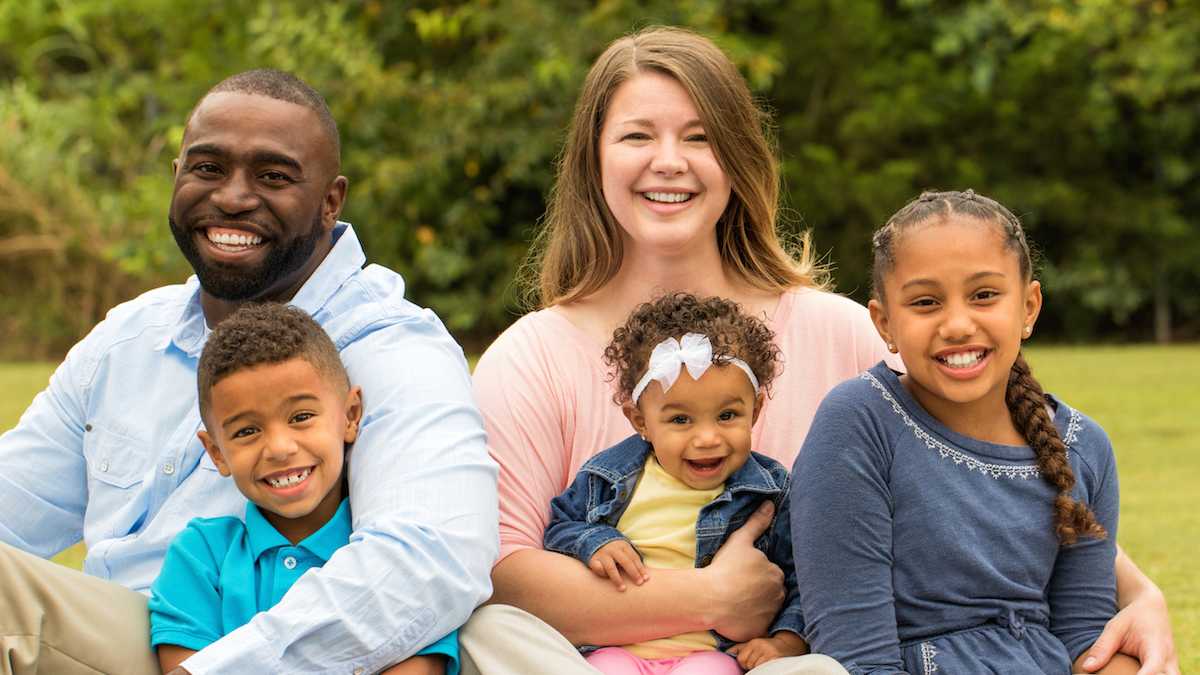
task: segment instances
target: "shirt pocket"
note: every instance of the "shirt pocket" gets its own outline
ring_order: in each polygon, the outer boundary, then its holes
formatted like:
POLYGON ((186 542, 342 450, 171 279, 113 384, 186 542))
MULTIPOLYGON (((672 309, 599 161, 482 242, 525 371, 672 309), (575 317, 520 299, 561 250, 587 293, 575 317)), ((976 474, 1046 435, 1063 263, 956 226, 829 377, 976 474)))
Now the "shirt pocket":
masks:
POLYGON ((143 482, 149 459, 149 448, 144 442, 117 431, 96 426, 86 436, 85 452, 88 480, 88 502, 85 518, 85 529, 90 538, 126 535, 135 519, 129 516, 136 507, 134 496, 138 493, 143 482))

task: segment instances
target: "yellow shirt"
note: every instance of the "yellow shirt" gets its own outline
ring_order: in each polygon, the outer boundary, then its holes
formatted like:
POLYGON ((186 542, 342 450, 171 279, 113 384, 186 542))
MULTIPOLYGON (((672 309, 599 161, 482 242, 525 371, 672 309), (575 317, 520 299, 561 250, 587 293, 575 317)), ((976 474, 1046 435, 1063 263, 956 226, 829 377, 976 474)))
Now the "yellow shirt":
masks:
MULTIPOLYGON (((643 557, 646 567, 684 569, 695 567, 696 547, 696 529, 699 510, 724 492, 724 484, 708 490, 696 490, 667 473, 651 454, 648 458, 629 505, 618 522, 617 529, 629 538, 643 557)), ((682 656, 695 651, 715 650, 716 639, 709 631, 700 631, 623 646, 629 651, 642 658, 668 658, 682 656)))

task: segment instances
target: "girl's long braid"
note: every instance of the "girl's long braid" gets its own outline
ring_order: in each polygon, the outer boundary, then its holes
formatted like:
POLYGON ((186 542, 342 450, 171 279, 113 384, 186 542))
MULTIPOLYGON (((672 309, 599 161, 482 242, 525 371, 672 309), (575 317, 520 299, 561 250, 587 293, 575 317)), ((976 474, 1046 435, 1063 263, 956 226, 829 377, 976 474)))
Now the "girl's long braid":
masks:
POLYGON ((1062 545, 1074 544, 1080 535, 1100 539, 1108 535, 1088 507, 1070 496, 1075 482, 1075 477, 1068 460, 1066 446, 1058 433, 1046 408, 1046 397, 1023 356, 1018 354, 1010 372, 1006 395, 1006 403, 1013 422, 1036 454, 1038 467, 1043 478, 1059 491, 1054 503, 1055 530, 1062 545))

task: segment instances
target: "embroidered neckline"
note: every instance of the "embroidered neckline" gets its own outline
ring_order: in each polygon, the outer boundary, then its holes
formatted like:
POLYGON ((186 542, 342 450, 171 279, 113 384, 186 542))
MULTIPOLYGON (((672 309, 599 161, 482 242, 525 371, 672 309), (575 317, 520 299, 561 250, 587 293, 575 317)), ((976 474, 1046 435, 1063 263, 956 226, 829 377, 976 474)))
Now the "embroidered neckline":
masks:
MULTIPOLYGON (((926 447, 938 451, 941 458, 951 460, 957 465, 964 465, 969 471, 976 470, 995 479, 1003 477, 1028 479, 1041 477, 1041 472, 1036 464, 1013 465, 985 463, 966 453, 943 443, 929 433, 911 417, 899 402, 876 377, 869 372, 863 372, 860 377, 868 381, 891 406, 893 411, 926 447)), ((1075 441, 1081 425, 1078 412, 1072 408, 1069 412, 1069 420, 1063 441, 1068 447, 1067 456, 1070 456, 1070 447, 1075 441)))

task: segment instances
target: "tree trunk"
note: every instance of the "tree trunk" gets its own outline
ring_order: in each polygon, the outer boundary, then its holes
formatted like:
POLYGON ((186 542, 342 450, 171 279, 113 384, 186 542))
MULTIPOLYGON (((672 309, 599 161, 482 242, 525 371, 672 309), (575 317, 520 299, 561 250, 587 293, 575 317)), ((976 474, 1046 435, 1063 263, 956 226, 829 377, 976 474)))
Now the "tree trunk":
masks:
POLYGON ((1164 268, 1160 266, 1155 276, 1154 301, 1154 325, 1155 341, 1159 344, 1169 344, 1171 336, 1170 291, 1167 274, 1164 268))

